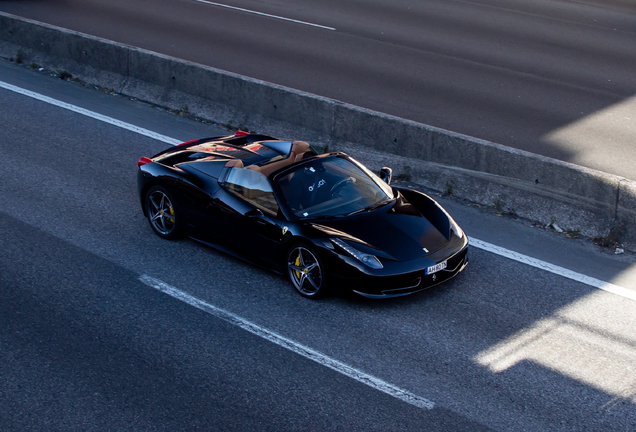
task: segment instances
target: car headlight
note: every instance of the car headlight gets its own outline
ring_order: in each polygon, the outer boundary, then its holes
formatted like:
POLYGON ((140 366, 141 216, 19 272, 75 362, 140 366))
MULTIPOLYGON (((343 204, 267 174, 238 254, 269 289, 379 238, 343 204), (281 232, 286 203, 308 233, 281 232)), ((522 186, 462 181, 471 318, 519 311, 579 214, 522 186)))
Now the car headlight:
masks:
POLYGON ((464 234, 463 230, 457 224, 451 217, 450 220, 450 227, 452 232, 459 238, 463 238, 464 234))
POLYGON ((362 252, 349 245, 340 239, 334 238, 329 239, 336 245, 361 262, 365 265, 371 268, 376 269, 382 269, 383 265, 376 256, 362 252))

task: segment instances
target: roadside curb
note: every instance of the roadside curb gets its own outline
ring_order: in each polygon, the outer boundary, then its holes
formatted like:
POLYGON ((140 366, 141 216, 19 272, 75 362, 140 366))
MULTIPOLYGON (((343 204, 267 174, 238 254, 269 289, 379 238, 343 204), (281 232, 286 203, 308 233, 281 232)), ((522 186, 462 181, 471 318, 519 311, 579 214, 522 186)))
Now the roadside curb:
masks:
POLYGON ((628 179, 485 141, 247 77, 0 12, 0 56, 66 73, 94 85, 112 89, 118 93, 212 120, 217 123, 240 126, 274 135, 299 138, 333 150, 344 150, 376 170, 384 165, 393 166, 395 174, 410 178, 428 188, 537 221, 545 225, 558 224, 562 229, 593 238, 607 238, 620 231, 619 239, 627 249, 636 250, 636 182, 628 179))

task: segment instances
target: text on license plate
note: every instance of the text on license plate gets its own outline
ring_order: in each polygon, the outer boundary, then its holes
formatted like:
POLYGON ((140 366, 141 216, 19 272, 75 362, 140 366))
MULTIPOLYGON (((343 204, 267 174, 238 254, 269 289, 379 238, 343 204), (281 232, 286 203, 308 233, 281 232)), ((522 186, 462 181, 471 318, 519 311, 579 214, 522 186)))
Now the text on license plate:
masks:
POLYGON ((427 268, 425 274, 428 275, 435 273, 446 268, 447 268, 447 260, 434 265, 427 268))

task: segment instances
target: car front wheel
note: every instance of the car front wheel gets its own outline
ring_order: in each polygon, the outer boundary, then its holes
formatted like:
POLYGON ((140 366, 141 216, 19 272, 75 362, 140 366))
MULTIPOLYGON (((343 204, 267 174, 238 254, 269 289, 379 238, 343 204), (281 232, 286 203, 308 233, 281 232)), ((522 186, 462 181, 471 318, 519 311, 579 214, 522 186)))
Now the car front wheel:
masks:
POLYGON ((323 265, 317 253, 308 245, 301 244, 293 246, 287 255, 287 269, 290 280, 298 292, 304 297, 314 299, 322 298, 327 292, 326 275, 323 265))

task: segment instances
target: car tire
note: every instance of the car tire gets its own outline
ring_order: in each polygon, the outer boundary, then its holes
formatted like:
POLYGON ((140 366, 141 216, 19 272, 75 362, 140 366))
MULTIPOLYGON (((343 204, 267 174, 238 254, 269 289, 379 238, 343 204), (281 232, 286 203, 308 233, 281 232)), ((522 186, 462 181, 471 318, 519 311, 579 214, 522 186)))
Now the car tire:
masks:
POLYGON ((146 214, 151 227, 157 235, 165 239, 173 239, 178 237, 180 233, 180 222, 178 210, 174 207, 174 201, 170 193, 163 186, 152 186, 148 191, 145 198, 146 214))
POLYGON ((327 286, 325 266, 314 248, 306 244, 301 244, 296 244, 288 251, 286 260, 287 274, 292 284, 299 294, 306 298, 317 299, 324 297, 328 291, 327 286))

